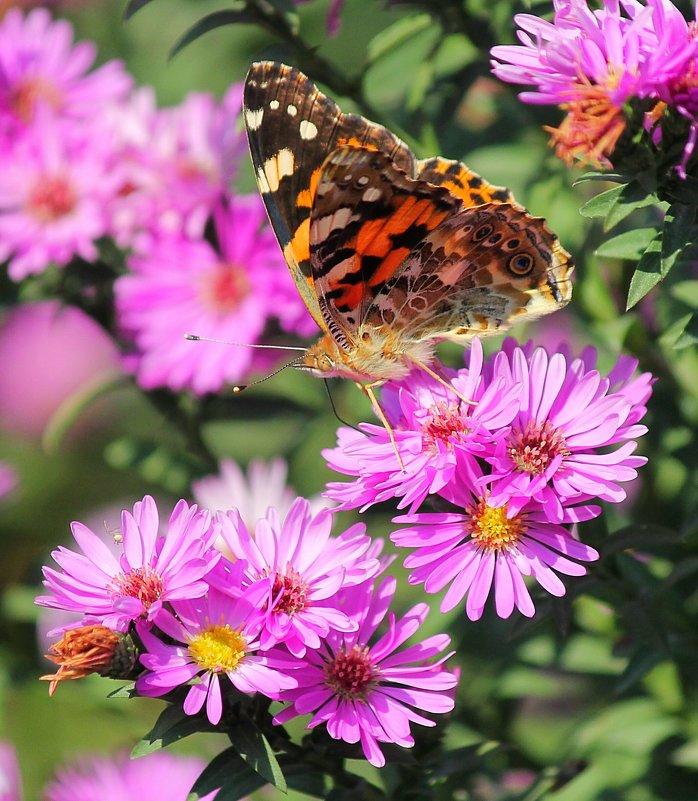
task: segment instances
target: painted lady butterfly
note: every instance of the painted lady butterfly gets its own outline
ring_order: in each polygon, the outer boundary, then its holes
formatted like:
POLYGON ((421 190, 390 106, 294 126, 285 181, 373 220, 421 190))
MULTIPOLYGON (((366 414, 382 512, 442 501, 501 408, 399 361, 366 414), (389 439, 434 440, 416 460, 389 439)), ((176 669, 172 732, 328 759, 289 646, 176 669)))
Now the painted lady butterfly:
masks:
POLYGON ((408 374, 415 365, 434 375, 429 367, 437 342, 447 339, 464 342, 473 336, 500 332, 516 319, 532 319, 559 309, 570 300, 573 263, 543 219, 530 216, 506 189, 491 185, 460 163, 436 157, 418 161, 406 145, 387 129, 355 114, 345 114, 298 69, 274 62, 253 63, 247 77, 244 94, 244 115, 257 182, 292 276, 307 307, 324 334, 305 354, 300 365, 321 376, 345 376, 358 382, 376 404, 370 387, 408 374))

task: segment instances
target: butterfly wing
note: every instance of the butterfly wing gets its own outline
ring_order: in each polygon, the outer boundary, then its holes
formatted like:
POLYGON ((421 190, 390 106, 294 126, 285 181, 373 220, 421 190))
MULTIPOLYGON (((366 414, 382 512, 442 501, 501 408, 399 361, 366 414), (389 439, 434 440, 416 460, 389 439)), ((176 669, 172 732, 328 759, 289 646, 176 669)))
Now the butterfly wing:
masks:
POLYGON ((348 143, 380 150, 409 173, 414 171, 414 157, 406 145, 388 130, 357 115, 342 113, 336 103, 319 91, 310 79, 297 69, 275 62, 260 62, 252 65, 246 80, 244 92, 244 116, 256 179, 273 227, 298 290, 312 315, 321 327, 326 327, 319 308, 310 267, 309 241, 310 215, 322 165, 327 155, 337 147, 348 143))
POLYGON ((460 162, 436 156, 431 158, 418 161, 416 165, 416 177, 428 182, 436 186, 442 186, 461 199, 465 206, 475 206, 487 203, 515 203, 512 193, 506 188, 491 184, 460 162))

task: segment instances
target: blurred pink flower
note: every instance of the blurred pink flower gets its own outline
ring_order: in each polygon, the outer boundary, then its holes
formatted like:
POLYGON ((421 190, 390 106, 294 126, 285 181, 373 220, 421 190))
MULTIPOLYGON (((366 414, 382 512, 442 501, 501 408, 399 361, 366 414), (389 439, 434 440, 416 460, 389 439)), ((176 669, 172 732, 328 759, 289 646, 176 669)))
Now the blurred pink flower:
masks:
POLYGON ((132 80, 119 61, 110 61, 93 72, 88 73, 96 58, 96 46, 90 42, 73 43, 73 27, 65 20, 54 21, 46 8, 36 8, 25 15, 17 9, 10 9, 0 23, 0 133, 16 133, 35 121, 35 114, 39 106, 48 107, 62 118, 88 120, 100 112, 105 103, 123 98, 131 87, 132 80))
POLYGON ((0 801, 21 801, 22 797, 22 788, 21 777, 15 749, 9 741, 0 741, 0 801))
POLYGON ((0 500, 1 500, 15 489, 17 482, 17 477, 15 471, 10 466, 5 463, 0 462, 0 500))
POLYGON ((350 743, 360 743, 366 760, 380 768, 386 763, 379 743, 393 743, 408 748, 414 745, 409 724, 414 723, 430 727, 436 724, 420 712, 445 713, 454 708, 453 689, 457 683, 457 676, 442 667, 449 655, 443 653, 450 643, 448 635, 438 634, 399 651, 404 642, 418 631, 429 611, 428 604, 417 604, 398 620, 388 609, 396 589, 396 580, 388 576, 374 592, 371 582, 347 592, 347 610, 357 618, 358 628, 350 633, 331 631, 319 649, 308 651, 294 675, 298 683, 297 688, 283 691, 279 700, 292 702, 274 718, 274 723, 283 723, 300 715, 312 714, 308 729, 324 724, 332 738, 350 743))
POLYGON ((12 367, 0 371, 0 427, 25 436, 39 437, 56 413, 79 394, 109 381, 120 374, 119 357, 116 347, 104 330, 81 310, 70 306, 62 306, 59 301, 43 301, 38 303, 21 305, 6 313, 0 323, 0 364, 12 367))
POLYGON ((21 137, 9 141, 0 151, 0 262, 9 260, 8 272, 11 279, 18 281, 31 274, 42 272, 51 264, 63 266, 76 255, 90 262, 97 258, 96 240, 107 233, 106 205, 117 190, 120 182, 118 169, 111 164, 112 143, 101 127, 66 127, 66 123, 43 108, 36 124, 21 137))
MULTIPOLYGON (((338 34, 340 26, 340 16, 344 4, 344 0, 331 0, 327 15, 327 30, 330 36, 335 36, 338 34)), ((310 0, 292 0, 296 5, 300 5, 310 0)))
MULTIPOLYGON (((57 771, 55 776, 45 788, 43 798, 47 801, 145 801, 186 801, 192 786, 207 764, 203 759, 172 754, 161 751, 133 760, 126 754, 109 757, 83 757, 57 771)), ((211 801, 217 795, 216 791, 202 797, 199 801, 211 801)))
MULTIPOLYGON (((135 341, 137 352, 133 360, 138 383, 146 389, 165 386, 177 391, 188 388, 198 395, 220 390, 226 382, 239 382, 247 375, 253 363, 253 349, 184 341, 185 333, 242 343, 256 343, 269 317, 277 315, 280 309, 279 284, 290 280, 273 233, 267 224, 263 205, 258 195, 233 198, 228 207, 219 207, 214 216, 219 251, 203 240, 190 241, 180 236, 161 236, 132 256, 129 262, 132 273, 118 279, 115 286, 117 312, 122 330, 135 341)), ((296 304, 303 304, 297 295, 296 304)))

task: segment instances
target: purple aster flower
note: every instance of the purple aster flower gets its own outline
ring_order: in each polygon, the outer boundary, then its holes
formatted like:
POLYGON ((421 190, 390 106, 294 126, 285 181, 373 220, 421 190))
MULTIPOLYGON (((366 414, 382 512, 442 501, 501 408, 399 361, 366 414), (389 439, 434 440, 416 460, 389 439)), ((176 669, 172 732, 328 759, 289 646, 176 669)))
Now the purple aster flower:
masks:
MULTIPOLYGON (((218 515, 223 541, 234 559, 246 561, 243 582, 245 596, 256 608, 256 614, 261 622, 260 644, 264 650, 282 642, 294 656, 303 656, 307 648, 318 648, 331 630, 346 632, 356 629, 356 625, 347 614, 338 607, 335 597, 341 589, 367 581, 378 573, 381 566, 372 549, 372 541, 365 533, 364 524, 355 524, 338 536, 331 537, 332 513, 326 509, 313 516, 307 499, 297 498, 282 522, 276 509, 269 509, 264 519, 258 520, 253 537, 237 510, 218 515)), ((228 576, 239 562, 231 563, 223 559, 208 580, 225 592, 231 585, 235 593, 238 589, 228 576)))
MULTIPOLYGON (((581 543, 562 525, 550 522, 542 505, 532 500, 522 509, 515 511, 505 503, 494 505, 487 492, 476 493, 468 481, 453 486, 452 501, 464 508, 462 513, 424 513, 396 517, 394 523, 407 523, 410 527, 397 530, 390 537, 397 546, 413 549, 403 563, 410 571, 409 584, 423 584, 426 593, 436 593, 449 585, 440 606, 442 613, 451 610, 467 595, 466 612, 471 621, 480 619, 493 584, 496 612, 502 618, 508 618, 515 607, 528 618, 534 615, 535 608, 523 576, 531 576, 548 592, 557 596, 565 595, 565 586, 555 572, 573 576, 585 575, 586 569, 579 561, 595 561, 599 555, 594 549, 581 543)), ((561 523, 580 522, 597 516, 601 510, 593 505, 564 508, 561 523)))
POLYGON ((637 422, 644 416, 653 381, 649 372, 633 378, 638 361, 622 355, 608 377, 604 377, 595 369, 596 351, 589 347, 580 358, 572 360, 561 351, 550 356, 544 348, 520 347, 508 339, 494 365, 494 374, 507 384, 514 383, 521 387, 520 408, 507 433, 484 458, 491 464, 491 474, 481 480, 490 486, 490 500, 496 507, 508 502, 511 513, 518 513, 532 497, 542 504, 550 520, 561 523, 564 516, 563 504, 595 497, 612 502, 622 501, 627 494, 620 484, 637 478, 637 469, 647 461, 645 457, 633 455, 637 445, 634 439, 648 430, 637 422))
POLYGON ((326 496, 340 503, 340 509, 361 507, 362 511, 372 504, 396 497, 400 498, 398 509, 411 505, 414 511, 429 494, 440 493, 452 479, 457 469, 466 467, 475 454, 484 453, 496 436, 502 437, 502 429, 509 424, 518 412, 519 387, 498 377, 490 378, 490 366, 483 364, 483 351, 479 340, 475 338, 468 353, 468 367, 453 372, 442 366, 437 368, 461 397, 422 371, 414 370, 406 379, 384 385, 381 396, 381 405, 392 428, 403 465, 399 464, 387 430, 383 427, 364 424, 361 432, 341 427, 338 432, 338 448, 322 452, 333 470, 357 477, 352 483, 328 483, 326 496), (472 399, 473 404, 465 403, 461 398, 472 399))
POLYGON ((376 638, 376 631, 385 618, 396 587, 395 579, 388 576, 374 592, 370 582, 349 593, 352 610, 359 621, 358 630, 347 633, 332 631, 319 649, 307 652, 301 667, 294 673, 299 687, 282 692, 280 700, 292 703, 275 717, 274 722, 283 723, 299 715, 313 714, 307 728, 313 728, 324 723, 331 738, 351 743, 360 742, 364 754, 371 764, 381 768, 386 762, 379 743, 393 743, 411 748, 415 742, 410 732, 410 722, 432 727, 436 724, 421 713, 447 713, 454 708, 454 700, 450 691, 457 683, 457 677, 443 668, 443 662, 452 654, 443 654, 451 640, 446 634, 438 634, 401 650, 402 644, 418 631, 429 611, 427 604, 418 604, 398 620, 392 612, 388 615, 386 632, 376 638))
MULTIPOLYGON (((84 757, 58 770, 45 789, 43 797, 46 801, 94 801, 99 798, 108 801, 121 801, 125 799, 137 799, 141 801, 186 801, 190 789, 205 767, 205 761, 198 758, 171 754, 161 751, 132 760, 127 753, 110 757, 84 757)), ((212 801, 218 790, 204 796, 200 801, 212 801)))
POLYGON ((278 284, 290 279, 283 265, 276 240, 266 221, 265 211, 259 195, 233 198, 229 207, 219 207, 214 216, 219 252, 204 240, 189 240, 181 236, 163 236, 149 242, 128 261, 133 273, 118 279, 115 286, 117 312, 122 329, 134 340, 138 350, 134 366, 139 384, 147 389, 165 386, 177 391, 187 388, 198 394, 220 390, 226 382, 238 382, 249 373, 253 362, 253 349, 185 341, 186 333, 234 342, 255 343, 263 330, 268 317, 278 312, 278 284))
POLYGON ((569 163, 578 158, 605 165, 626 125, 621 106, 633 97, 643 98, 655 95, 657 85, 671 76, 681 75, 695 51, 695 44, 680 34, 686 25, 680 13, 669 0, 648 0, 646 6, 634 0, 605 0, 602 9, 590 10, 586 0, 554 0, 555 14, 552 24, 528 13, 515 16, 521 45, 494 47, 491 52, 494 74, 506 82, 534 85, 538 91, 521 93, 520 99, 530 103, 559 104, 568 114, 560 128, 552 131, 557 154, 569 163))
POLYGON ((39 106, 47 106, 62 118, 86 120, 99 113, 105 104, 123 98, 131 88, 132 80, 124 70, 121 62, 110 61, 93 72, 88 73, 95 59, 97 47, 91 42, 73 43, 72 25, 65 21, 53 21, 47 9, 37 8, 25 15, 17 9, 10 9, 0 23, 0 131, 15 135, 27 125, 33 123, 39 106))
POLYGON ((18 762, 15 750, 11 743, 7 741, 0 741, 0 801, 21 801, 22 797, 22 785, 18 762))
POLYGON ((0 262, 9 259, 9 276, 17 282, 30 274, 41 272, 52 263, 63 266, 76 255, 92 262, 98 256, 95 241, 107 232, 106 205, 117 189, 119 182, 118 169, 109 169, 112 153, 109 139, 94 127, 83 126, 79 132, 45 110, 38 115, 41 122, 8 144, 0 154, 0 262))
POLYGON ((60 546, 51 554, 62 570, 44 567, 45 585, 51 594, 37 597, 38 605, 82 613, 86 622, 98 622, 116 631, 126 631, 132 620, 144 619, 150 622, 166 601, 202 596, 209 587, 204 579, 221 556, 211 548, 219 527, 212 522, 210 513, 189 505, 183 500, 177 503, 169 519, 166 536, 159 534, 159 516, 155 501, 148 495, 143 500, 134 504, 133 513, 122 511, 121 554, 117 555, 90 529, 77 521, 72 524, 72 532, 82 554, 60 546))
MULTIPOLYGON (((190 687, 183 705, 184 712, 189 715, 197 714, 205 705, 208 720, 215 725, 222 718, 223 700, 222 676, 226 675, 235 688, 244 693, 260 692, 273 700, 283 690, 297 686, 297 682, 283 671, 295 669, 297 663, 283 652, 274 650, 259 654, 259 620, 252 605, 246 598, 234 597, 211 588, 207 596, 189 601, 176 601, 171 604, 174 615, 165 609, 160 610, 155 622, 159 629, 177 644, 165 644, 154 633, 139 624, 138 632, 148 652, 141 655, 141 662, 148 671, 137 680, 136 689, 141 695, 158 697, 198 677, 198 681, 190 687)), ((240 568, 235 571, 239 580, 240 568)))

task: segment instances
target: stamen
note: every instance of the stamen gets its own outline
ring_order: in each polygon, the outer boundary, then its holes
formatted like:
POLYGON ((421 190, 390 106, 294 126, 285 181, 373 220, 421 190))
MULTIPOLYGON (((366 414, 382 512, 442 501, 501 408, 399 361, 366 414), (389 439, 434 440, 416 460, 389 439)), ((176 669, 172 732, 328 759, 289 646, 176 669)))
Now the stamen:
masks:
POLYGON ((571 452, 566 449, 565 439, 561 431, 553 426, 548 419, 542 424, 530 419, 524 430, 513 430, 509 436, 508 445, 508 453, 518 471, 536 475, 543 474, 553 460, 559 455, 566 456, 571 452))
POLYGON ((240 630, 233 629, 229 624, 212 626, 193 637, 189 644, 189 651, 195 662, 204 669, 218 672, 234 670, 245 655, 246 641, 240 630))
POLYGON ((472 538, 484 549, 490 551, 506 551, 514 547, 526 532, 526 526, 522 517, 518 515, 511 518, 507 518, 507 506, 495 507, 488 506, 486 498, 482 498, 465 510, 471 518, 466 525, 472 538))
POLYGON ((355 644, 349 652, 343 649, 330 661, 325 665, 324 672, 326 685, 337 695, 346 700, 355 701, 364 701, 372 688, 377 683, 379 676, 378 672, 372 663, 367 649, 355 644))
POLYGON ((272 593, 273 605, 272 609, 273 613, 284 613, 290 616, 307 607, 308 586, 297 571, 288 566, 284 574, 275 573, 272 593))
POLYGON ((141 601, 146 612, 153 603, 161 598, 164 587, 163 579, 148 565, 140 568, 135 568, 128 574, 120 574, 114 578, 111 587, 112 593, 116 596, 123 596, 136 598, 141 601))

